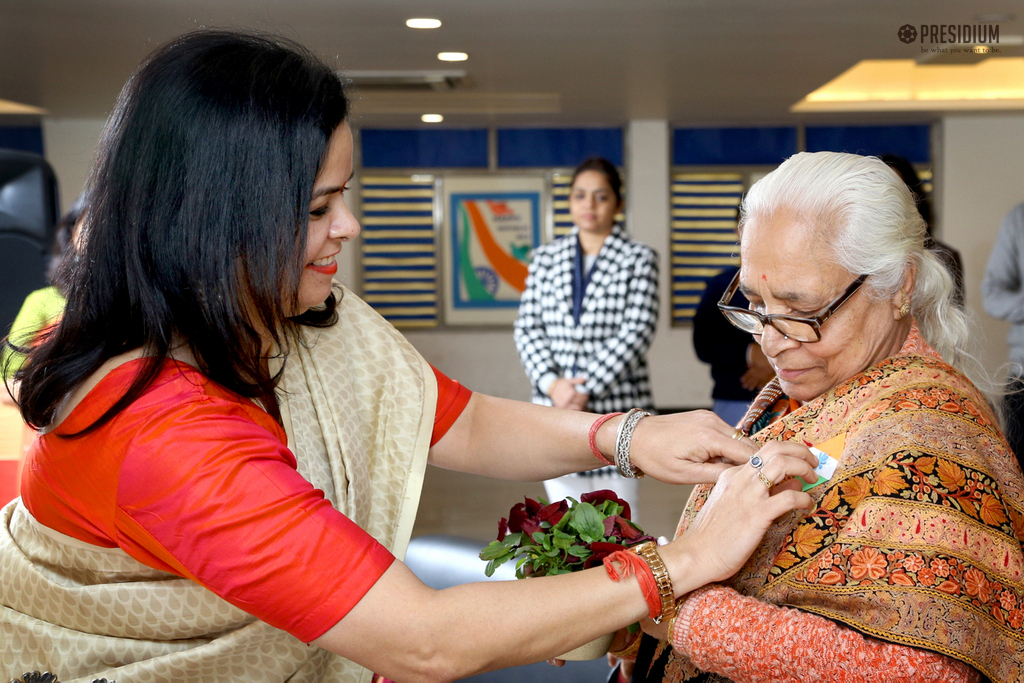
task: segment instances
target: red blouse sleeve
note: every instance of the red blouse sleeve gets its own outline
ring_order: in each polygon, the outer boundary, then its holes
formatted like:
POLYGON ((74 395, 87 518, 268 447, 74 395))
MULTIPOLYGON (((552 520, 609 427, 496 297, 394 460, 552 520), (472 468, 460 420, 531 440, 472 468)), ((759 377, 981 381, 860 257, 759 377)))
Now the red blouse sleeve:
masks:
POLYGON ((438 393, 434 424, 430 445, 434 445, 440 441, 464 410, 471 396, 472 392, 458 382, 449 378, 432 366, 437 381, 438 393))
POLYGON ((122 463, 115 514, 118 545, 141 562, 192 579, 239 608, 308 642, 318 637, 346 615, 395 560, 389 551, 337 510, 296 471, 294 457, 279 438, 253 420, 240 405, 217 398, 209 397, 169 407, 158 419, 151 419, 136 431, 122 463))
POLYGON ((688 656, 700 668, 726 677, 738 683, 866 680, 914 683, 924 681, 950 683, 977 683, 981 676, 974 668, 956 659, 931 651, 872 638, 820 616, 795 609, 777 606, 740 594, 728 587, 713 585, 694 592, 682 605, 670 637, 675 651, 688 656))

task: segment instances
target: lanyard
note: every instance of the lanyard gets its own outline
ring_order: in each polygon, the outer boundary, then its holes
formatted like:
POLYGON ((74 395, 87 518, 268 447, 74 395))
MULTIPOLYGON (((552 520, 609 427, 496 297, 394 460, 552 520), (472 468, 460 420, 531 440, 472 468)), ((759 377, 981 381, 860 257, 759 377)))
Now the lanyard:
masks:
POLYGON ((590 281, 596 263, 596 259, 589 269, 584 274, 584 255, 581 244, 577 238, 573 272, 572 291, 573 300, 572 311, 575 326, 579 326, 583 308, 583 302, 585 295, 586 289, 590 281))

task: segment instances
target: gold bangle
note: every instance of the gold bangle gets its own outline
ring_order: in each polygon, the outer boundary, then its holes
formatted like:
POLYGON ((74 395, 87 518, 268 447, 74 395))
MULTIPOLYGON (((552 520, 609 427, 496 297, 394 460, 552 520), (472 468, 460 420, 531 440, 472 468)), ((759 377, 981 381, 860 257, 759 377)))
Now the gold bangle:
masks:
POLYGON ((649 541, 632 548, 648 565, 652 571, 659 593, 662 608, 660 616, 653 618, 654 623, 660 624, 663 619, 675 617, 675 598, 673 585, 668 571, 657 549, 655 541, 649 541))
POLYGON ((632 641, 624 648, 618 651, 610 651, 609 654, 620 659, 634 658, 639 649, 643 634, 643 631, 638 631, 632 641))

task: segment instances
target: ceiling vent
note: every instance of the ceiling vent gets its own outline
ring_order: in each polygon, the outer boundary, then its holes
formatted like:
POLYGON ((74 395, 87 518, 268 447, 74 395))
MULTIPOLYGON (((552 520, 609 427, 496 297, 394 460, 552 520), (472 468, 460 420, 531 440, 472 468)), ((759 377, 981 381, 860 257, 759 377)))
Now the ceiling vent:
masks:
POLYGON ((343 72, 342 76, 352 83, 359 91, 402 92, 445 92, 469 85, 466 70, 355 70, 343 72))

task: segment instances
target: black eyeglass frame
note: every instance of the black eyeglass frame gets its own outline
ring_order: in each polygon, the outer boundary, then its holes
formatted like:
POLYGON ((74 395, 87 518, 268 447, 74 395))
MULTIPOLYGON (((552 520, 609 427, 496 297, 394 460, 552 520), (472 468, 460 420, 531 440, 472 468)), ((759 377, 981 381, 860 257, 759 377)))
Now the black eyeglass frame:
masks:
POLYGON ((746 308, 727 305, 738 289, 740 280, 739 269, 717 305, 729 322, 739 329, 752 334, 762 334, 765 326, 770 325, 788 339, 792 338, 774 324, 774 320, 785 320, 808 325, 814 331, 816 338, 812 340, 796 340, 802 343, 813 343, 821 340, 820 330, 822 325, 836 313, 842 305, 852 297, 869 276, 865 274, 860 275, 840 296, 827 306, 817 315, 811 318, 806 318, 782 314, 773 314, 765 315, 746 308), (757 320, 761 326, 761 332, 756 332, 742 328, 728 315, 727 311, 735 312, 746 318, 757 320))

